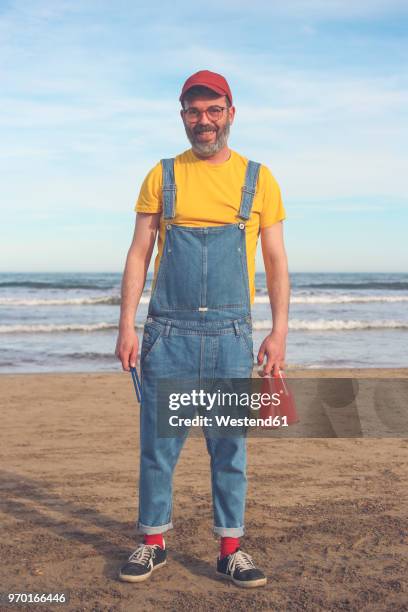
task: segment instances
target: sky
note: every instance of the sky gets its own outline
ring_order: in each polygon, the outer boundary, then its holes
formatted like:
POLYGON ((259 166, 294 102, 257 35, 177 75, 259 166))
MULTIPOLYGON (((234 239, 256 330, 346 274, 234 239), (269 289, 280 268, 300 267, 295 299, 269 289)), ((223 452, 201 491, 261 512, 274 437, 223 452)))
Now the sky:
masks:
MULTIPOLYGON (((0 0, 0 204, 1 208, 0 271, 122 271, 133 233, 135 218, 134 206, 144 175, 163 157, 174 156, 190 147, 179 116, 178 98, 183 81, 196 70, 207 69, 222 73, 229 80, 237 112, 229 143, 231 148, 269 167, 280 186, 287 215, 283 229, 291 272, 408 271, 408 187, 407 122, 408 102, 408 3, 404 0, 290 0, 284 3, 273 0, 210 0, 198 3, 190 1, 72 0, 0 0)), ((258 248, 257 270, 263 269, 261 252, 258 248)))

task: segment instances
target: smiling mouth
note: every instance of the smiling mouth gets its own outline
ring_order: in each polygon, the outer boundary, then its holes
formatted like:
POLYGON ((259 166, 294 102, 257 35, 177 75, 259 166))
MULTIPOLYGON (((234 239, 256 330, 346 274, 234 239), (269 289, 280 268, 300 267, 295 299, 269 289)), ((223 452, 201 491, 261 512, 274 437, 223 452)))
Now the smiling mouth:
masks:
POLYGON ((198 136, 211 135, 216 133, 216 130, 214 129, 210 129, 212 130, 203 130, 197 131, 195 132, 196 136, 198 136))

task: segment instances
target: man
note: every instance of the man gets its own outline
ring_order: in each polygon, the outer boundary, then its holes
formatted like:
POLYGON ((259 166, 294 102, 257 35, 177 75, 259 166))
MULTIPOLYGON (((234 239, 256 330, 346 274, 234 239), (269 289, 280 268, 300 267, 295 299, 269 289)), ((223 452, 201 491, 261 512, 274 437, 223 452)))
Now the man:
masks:
MULTIPOLYGON (((172 475, 186 435, 171 438, 158 436, 156 403, 159 375, 169 378, 250 378, 253 366, 251 304, 254 299, 255 255, 257 240, 260 233, 273 321, 273 328, 261 345, 257 357, 264 374, 276 374, 285 367, 285 346, 288 327, 289 282, 282 226, 285 215, 278 185, 268 169, 243 157, 227 147, 229 131, 235 115, 231 90, 224 76, 205 70, 190 76, 182 87, 180 113, 191 148, 174 159, 163 160, 150 171, 142 186, 136 206, 137 215, 134 236, 127 258, 122 285, 122 302, 116 353, 125 371, 136 365, 138 342, 134 327, 135 313, 142 293, 157 231, 159 235, 152 291, 141 351, 142 401, 140 419, 141 442, 138 529, 144 536, 144 542, 134 551, 120 571, 120 580, 138 582, 148 578, 152 572, 165 564, 167 556, 163 534, 172 527, 172 475)), ((217 573, 243 587, 263 586, 267 579, 248 554, 241 550, 239 539, 244 533, 244 512, 246 489, 246 438, 237 436, 222 438, 213 437, 204 429, 210 459, 215 533, 220 536, 220 554, 217 560, 217 573)))

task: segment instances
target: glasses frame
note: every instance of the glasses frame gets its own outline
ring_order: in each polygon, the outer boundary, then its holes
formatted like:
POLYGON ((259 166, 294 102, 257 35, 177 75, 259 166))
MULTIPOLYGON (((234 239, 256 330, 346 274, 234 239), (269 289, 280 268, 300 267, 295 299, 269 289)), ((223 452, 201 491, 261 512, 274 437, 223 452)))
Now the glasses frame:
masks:
POLYGON ((216 122, 221 120, 224 114, 224 111, 230 107, 226 106, 213 105, 201 111, 195 107, 192 107, 188 109, 182 109, 183 115, 189 123, 194 123, 198 122, 201 118, 201 116, 205 113, 209 121, 214 121, 216 122), (218 119, 214 119, 209 116, 208 111, 215 107, 221 110, 221 115, 218 119), (188 118, 186 113, 193 109, 198 111, 197 118, 191 119, 188 118))

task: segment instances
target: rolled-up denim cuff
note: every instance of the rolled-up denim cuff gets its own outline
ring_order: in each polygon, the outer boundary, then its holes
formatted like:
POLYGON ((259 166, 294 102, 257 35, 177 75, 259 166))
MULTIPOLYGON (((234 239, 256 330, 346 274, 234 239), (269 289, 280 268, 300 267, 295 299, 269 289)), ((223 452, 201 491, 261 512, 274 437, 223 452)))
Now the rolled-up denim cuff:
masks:
POLYGON ((244 527, 229 528, 225 527, 220 527, 214 526, 214 533, 222 537, 232 537, 236 538, 240 537, 244 535, 244 527))
POLYGON ((139 521, 137 524, 137 529, 139 533, 150 534, 148 535, 160 534, 165 532, 173 528, 173 526, 172 522, 159 526, 150 526, 144 525, 139 521))

